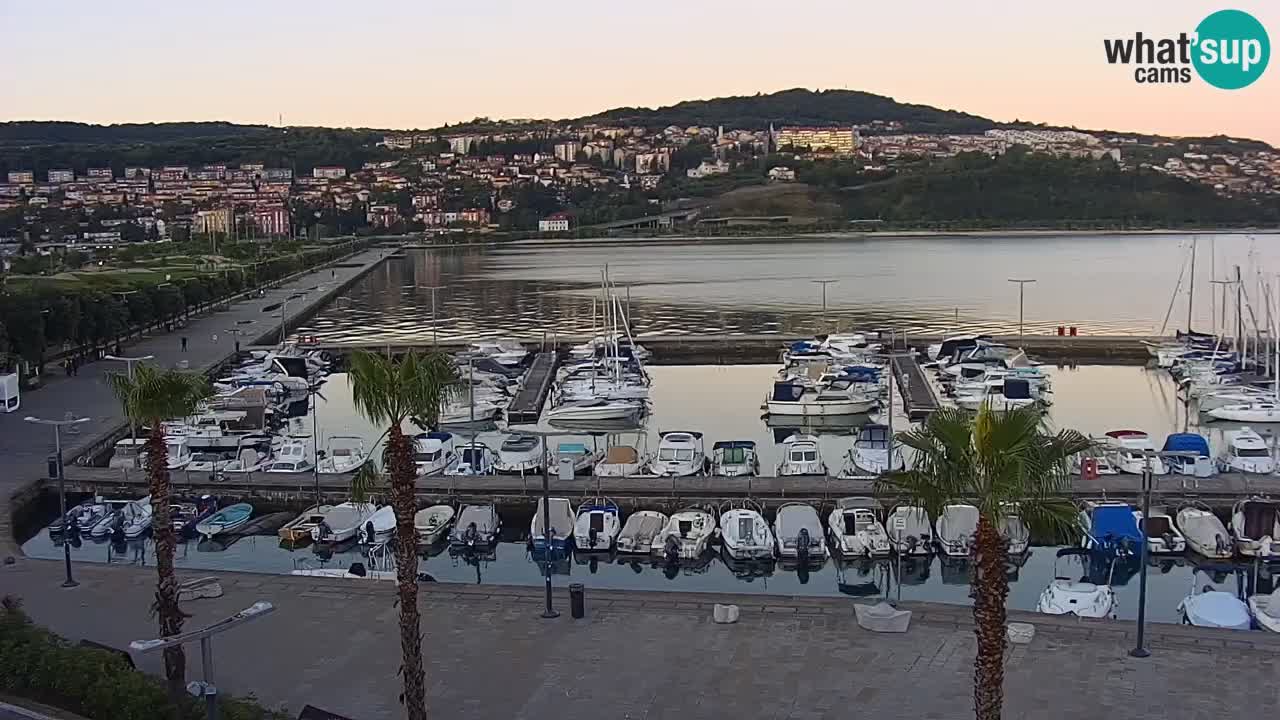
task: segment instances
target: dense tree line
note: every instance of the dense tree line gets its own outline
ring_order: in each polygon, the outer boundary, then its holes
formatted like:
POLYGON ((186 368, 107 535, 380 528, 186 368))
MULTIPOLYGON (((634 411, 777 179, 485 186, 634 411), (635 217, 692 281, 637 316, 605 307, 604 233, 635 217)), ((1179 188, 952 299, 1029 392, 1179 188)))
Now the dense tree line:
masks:
POLYGON ((842 203, 851 219, 877 218, 893 222, 964 221, 977 225, 1072 220, 1113 225, 1143 225, 1270 224, 1280 221, 1280 205, 1274 200, 1221 196, 1208 186, 1145 170, 1123 170, 1110 160, 1062 158, 1016 150, 995 158, 978 153, 968 153, 944 160, 927 163, 882 182, 873 182, 841 194, 842 203))
POLYGON ((764 129, 771 125, 845 125, 869 123, 876 120, 900 121, 907 132, 950 133, 975 133, 997 126, 989 119, 956 111, 943 110, 923 105, 900 103, 888 97, 863 92, 843 90, 811 91, 803 89, 793 89, 774 93, 680 102, 672 106, 657 108, 619 108, 581 119, 581 121, 640 125, 648 127, 685 126, 692 125, 733 128, 764 129))

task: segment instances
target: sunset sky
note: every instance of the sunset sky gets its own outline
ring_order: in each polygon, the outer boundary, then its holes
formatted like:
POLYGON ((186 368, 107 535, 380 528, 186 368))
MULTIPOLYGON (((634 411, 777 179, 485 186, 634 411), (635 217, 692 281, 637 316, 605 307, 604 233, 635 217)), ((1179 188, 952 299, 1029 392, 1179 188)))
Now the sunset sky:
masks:
POLYGON ((1280 69, 1274 61, 1259 81, 1240 91, 1218 91, 1197 79, 1190 85, 1136 85, 1132 68, 1106 64, 1102 39, 1191 32, 1206 14, 1232 7, 1250 12, 1268 28, 1273 44, 1280 33, 1280 3, 1243 0, 1227 5, 1179 0, 966 3, 901 1, 889 3, 739 0, 733 3, 659 0, 631 3, 572 0, 439 2, 248 0, 196 3, 148 0, 39 2, 0 1, 0 120, 51 119, 104 123, 218 119, 238 122, 304 125, 427 128, 477 117, 574 117, 618 106, 658 106, 689 99, 768 92, 795 87, 857 89, 1003 120, 1019 119, 1096 129, 1147 131, 1176 135, 1230 134, 1280 143, 1280 69))

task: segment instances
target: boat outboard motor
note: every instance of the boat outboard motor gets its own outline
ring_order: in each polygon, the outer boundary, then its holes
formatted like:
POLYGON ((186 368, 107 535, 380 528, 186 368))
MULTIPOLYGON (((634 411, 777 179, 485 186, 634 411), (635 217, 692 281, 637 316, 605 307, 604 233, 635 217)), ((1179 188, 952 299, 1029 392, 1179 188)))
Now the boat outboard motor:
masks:
POLYGON ((588 534, 589 549, 595 549, 597 542, 598 533, 596 529, 593 527, 589 529, 588 534))
POLYGON ((677 563, 680 557, 681 542, 673 535, 668 535, 664 544, 663 556, 670 563, 677 563))
POLYGON ((797 554, 797 558, 802 561, 807 561, 809 555, 810 537, 807 528, 801 528, 797 536, 796 542, 797 554))
POLYGON ((365 528, 366 542, 369 544, 374 544, 376 536, 376 532, 373 524, 371 520, 366 522, 365 528))
POLYGON ((1220 533, 1215 533, 1215 549, 1218 554, 1226 554, 1230 550, 1230 546, 1220 533))
POLYGON ((470 522, 463 534, 464 543, 469 547, 478 544, 479 538, 478 530, 475 522, 470 522))

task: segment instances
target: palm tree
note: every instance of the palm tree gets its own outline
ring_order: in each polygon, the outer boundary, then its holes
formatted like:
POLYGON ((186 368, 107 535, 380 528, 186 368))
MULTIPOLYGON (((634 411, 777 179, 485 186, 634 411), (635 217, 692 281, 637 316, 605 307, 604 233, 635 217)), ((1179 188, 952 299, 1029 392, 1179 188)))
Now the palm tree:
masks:
MULTIPOLYGON (((108 383, 121 404, 125 415, 132 425, 148 427, 145 462, 153 513, 152 528, 155 546, 158 581, 153 611, 158 617, 161 637, 180 634, 185 616, 178 605, 178 587, 173 561, 176 544, 170 513, 171 498, 166 439, 162 426, 163 420, 190 415, 210 394, 209 381, 202 375, 139 365, 130 375, 123 373, 108 373, 108 383)), ((185 691, 185 656, 180 645, 164 650, 166 678, 172 698, 183 698, 185 691)))
POLYGON ((937 519, 947 504, 972 503, 979 509, 979 522, 972 551, 975 631, 977 642, 974 682, 975 717, 979 720, 998 720, 1001 716, 1003 700, 1003 664, 1008 584, 1005 565, 1008 545, 1000 530, 1007 515, 1016 512, 1034 533, 1065 535, 1077 526, 1077 514, 1067 495, 1070 488, 1067 461, 1074 454, 1089 448, 1091 441, 1079 432, 1066 429, 1050 435, 1039 411, 1033 407, 997 412, 984 405, 974 418, 962 410, 951 408, 934 412, 922 426, 897 435, 899 441, 917 453, 913 468, 878 482, 882 490, 896 492, 937 519))
POLYGON ((415 488, 416 474, 411 439, 403 432, 402 424, 415 417, 436 418, 444 402, 459 390, 457 370, 446 356, 434 351, 425 355, 410 352, 397 362, 383 356, 367 352, 357 352, 352 357, 348 373, 355 410, 371 422, 388 426, 384 462, 390 477, 391 499, 396 521, 396 558, 401 641, 403 694, 408 720, 426 720, 425 685, 418 603, 416 538, 413 523, 416 506, 415 488))

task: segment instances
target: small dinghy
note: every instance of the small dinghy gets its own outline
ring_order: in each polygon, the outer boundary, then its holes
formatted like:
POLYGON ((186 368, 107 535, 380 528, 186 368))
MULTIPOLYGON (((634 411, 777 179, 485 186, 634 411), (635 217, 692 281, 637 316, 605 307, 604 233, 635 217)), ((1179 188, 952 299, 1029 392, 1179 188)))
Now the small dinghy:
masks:
POLYGON ((446 505, 434 505, 417 511, 414 517, 414 528, 419 543, 425 545, 433 545, 443 537, 449 528, 455 516, 453 507, 446 505))
POLYGON ((616 538, 621 529, 618 505, 612 501, 607 499, 598 499, 578 506, 574 532, 575 549, 586 552, 607 552, 612 550, 616 538))
POLYGON ((1207 572, 1197 568, 1192 574, 1192 586, 1188 595, 1179 603, 1178 608, 1184 623, 1199 627, 1245 630, 1251 629, 1251 617, 1248 606, 1232 593, 1216 590, 1210 583, 1197 587, 1198 574, 1205 572, 1207 578, 1207 572))
POLYGON ((1273 541, 1280 536, 1280 502, 1255 496, 1239 501, 1233 507, 1231 526, 1237 551, 1246 557, 1263 556, 1263 551, 1271 549, 1273 541))
POLYGON ((598 477, 628 477, 641 474, 644 469, 645 461, 639 454, 635 447, 624 445, 617 445, 608 448, 604 458, 594 466, 594 474, 598 477))
POLYGON ((347 502, 332 507, 312 530, 311 537, 316 542, 339 543, 350 539, 363 529, 365 523, 377 510, 372 504, 347 502))
POLYGON ((67 532, 73 533, 88 532, 107 515, 111 507, 98 498, 80 504, 68 510, 65 516, 56 520, 47 527, 50 535, 58 535, 67 532))
POLYGON ((153 510, 150 500, 150 495, 126 505, 122 511, 121 529, 126 538, 136 538, 140 536, 151 527, 153 519, 153 510))
POLYGON ((372 545, 384 543, 392 537, 396 529, 396 518, 392 506, 386 505, 378 508, 363 524, 358 533, 362 542, 372 545))
POLYGON ((665 529, 669 520, 665 514, 656 511, 642 510, 630 514, 617 538, 616 545, 618 553, 634 553, 647 554, 651 553, 654 539, 665 529))
POLYGON ((1079 557, 1087 565, 1091 551, 1084 548, 1068 548, 1057 550, 1054 562, 1054 578, 1042 593, 1036 608, 1039 613, 1055 615, 1072 614, 1082 618, 1101 618, 1114 617, 1116 600, 1110 577, 1114 571, 1114 556, 1110 559, 1106 584, 1097 584, 1081 580, 1075 580, 1060 570, 1059 561, 1064 558, 1079 557))
POLYGON ((1216 559, 1231 559, 1234 554, 1232 538, 1226 527, 1207 506, 1198 503, 1181 507, 1176 514, 1176 523, 1188 546, 1195 552, 1207 558, 1216 559))
POLYGON ((1174 524, 1173 519, 1163 506, 1152 506, 1149 517, 1144 518, 1141 510, 1134 510, 1133 515, 1139 526, 1139 530, 1146 538, 1148 553, 1157 555, 1182 554, 1186 548, 1186 541, 1184 537, 1174 524))
POLYGON ((757 560, 772 559, 774 555, 775 539, 773 532, 759 511, 747 507, 727 510, 720 515, 719 523, 725 552, 734 560, 757 560))
POLYGON ((252 517, 254 507, 247 503, 238 503, 219 510, 197 524, 196 532, 205 538, 210 539, 220 534, 233 532, 247 524, 252 517))
POLYGON ((899 554, 912 555, 928 555, 932 548, 932 528, 927 514, 923 508, 905 505, 901 505, 894 508, 889 515, 885 524, 891 548, 899 554))
POLYGON ((276 533, 283 543, 292 544, 304 541, 309 541, 312 537, 312 531, 324 521, 326 515, 332 510, 333 506, 326 504, 310 506, 292 520, 280 528, 276 533))
POLYGON ((552 551, 564 551, 574 532, 575 518, 568 498, 546 498, 545 512, 543 499, 539 499, 530 526, 530 537, 534 551, 545 551, 549 544, 552 551), (549 538, 546 530, 548 526, 544 524, 549 516, 549 538))
POLYGON ((880 505, 874 498, 864 497, 852 497, 839 499, 828 518, 828 526, 834 551, 844 558, 862 557, 866 556, 876 558, 889 556, 890 552, 889 538, 884 526, 878 518, 880 505))
POLYGON ((652 553, 670 561, 698 559, 706 550, 709 542, 716 530, 716 519, 708 512, 698 509, 686 509, 671 515, 665 528, 654 537, 651 544, 652 553))
POLYGON ((497 540, 501 525, 501 519, 493 505, 468 505, 463 507, 454 526, 449 534, 449 542, 451 546, 470 548, 489 548, 497 540))
POLYGON ((936 537, 938 545, 944 554, 951 557, 968 557, 975 541, 979 517, 978 509, 971 505, 958 504, 945 506, 942 513, 936 522, 936 537))
POLYGON ((1248 604, 1249 612, 1258 626, 1269 632, 1280 632, 1280 587, 1267 594, 1256 594, 1249 597, 1248 604))
POLYGON ((812 563, 820 564, 826 560, 828 553, 823 540, 824 535, 818 513, 812 506, 804 503, 787 503, 778 508, 776 515, 774 529, 779 557, 784 560, 790 560, 802 564, 812 563))

